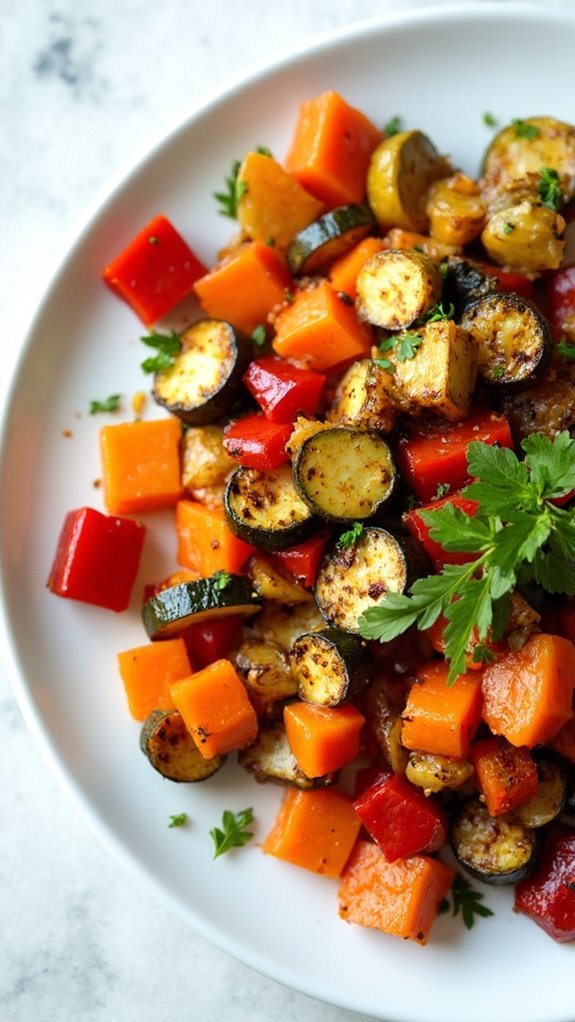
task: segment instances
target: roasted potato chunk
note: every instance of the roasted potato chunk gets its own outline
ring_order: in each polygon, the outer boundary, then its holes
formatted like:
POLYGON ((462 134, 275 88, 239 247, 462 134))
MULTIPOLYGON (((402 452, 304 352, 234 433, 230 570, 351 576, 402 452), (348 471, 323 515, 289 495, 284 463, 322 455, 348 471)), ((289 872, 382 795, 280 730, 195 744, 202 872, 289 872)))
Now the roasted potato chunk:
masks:
POLYGON ((238 465, 227 454, 223 445, 223 428, 215 425, 191 427, 185 431, 182 444, 182 483, 187 490, 223 487, 228 477, 238 465))
POLYGON ((427 191, 433 182, 448 175, 451 171, 448 161, 440 155, 428 137, 417 129, 398 133, 385 139, 373 152, 368 170, 367 191, 369 203, 379 225, 383 229, 398 227, 417 232, 426 232, 428 225, 426 210, 427 191))
POLYGON ((392 430, 398 412, 393 401, 393 384, 390 374, 373 359, 366 359, 354 363, 342 378, 335 393, 333 401, 327 416, 330 422, 340 425, 349 425, 361 429, 388 432, 392 430))
POLYGON ((464 246, 478 236, 484 227, 486 211, 481 199, 478 184, 464 174, 459 173, 435 183, 430 188, 426 209, 430 224, 430 232, 433 238, 445 244, 455 246, 464 246))
POLYGON ((500 187, 509 181, 523 178, 530 174, 539 174, 542 167, 554 168, 559 173, 564 199, 568 200, 575 195, 575 128, 571 125, 547 116, 515 121, 498 133, 490 145, 484 160, 483 173, 496 187, 500 187))
POLYGON ((492 261, 531 276, 535 276, 546 270, 556 269, 560 264, 563 256, 564 242, 561 237, 566 225, 562 216, 538 202, 526 199, 519 204, 502 209, 490 217, 481 235, 481 240, 487 253, 492 261))
POLYGON ((475 352, 468 334, 450 319, 426 324, 419 333, 421 340, 412 357, 401 361, 398 356, 399 335, 395 349, 385 353, 394 366, 393 379, 396 400, 401 410, 414 416, 425 410, 432 411, 450 421, 460 421, 468 415, 477 373, 475 352))
POLYGON ((357 294, 356 305, 360 318, 376 326, 393 331, 404 329, 426 314, 439 299, 441 292, 441 279, 437 266, 424 254, 416 251, 389 250, 377 253, 368 259, 359 272, 357 279, 357 294))
POLYGON ((312 602, 313 598, 312 594, 298 585, 269 557, 262 553, 258 553, 249 559, 247 573, 253 584, 254 589, 262 598, 274 601, 289 606, 312 602))

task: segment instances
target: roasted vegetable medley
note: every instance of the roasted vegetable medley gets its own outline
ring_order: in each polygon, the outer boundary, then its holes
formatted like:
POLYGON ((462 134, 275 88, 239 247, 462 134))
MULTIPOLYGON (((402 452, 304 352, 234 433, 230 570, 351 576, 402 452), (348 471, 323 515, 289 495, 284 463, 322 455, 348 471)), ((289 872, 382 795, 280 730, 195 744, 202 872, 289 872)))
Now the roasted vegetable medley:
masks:
MULTIPOLYGON (((103 271, 103 278, 149 328, 143 371, 151 373, 156 415, 103 425, 100 431, 104 512, 86 507, 70 512, 62 530, 48 584, 53 593, 117 611, 127 611, 152 511, 174 508, 178 564, 166 564, 165 578, 149 580, 141 609, 143 644, 117 656, 130 712, 142 725, 140 744, 152 767, 172 782, 204 782, 221 769, 230 753, 256 780, 285 786, 276 821, 262 846, 266 854, 340 881, 339 910, 342 919, 426 944, 434 919, 451 897, 466 922, 490 914, 473 882, 516 885, 515 905, 558 941, 575 940, 575 439, 575 268, 566 255, 566 233, 575 194, 575 128, 548 116, 515 120, 495 133, 476 180, 452 163, 423 132, 391 121, 386 132, 332 90, 302 104, 284 162, 260 145, 235 164, 216 200, 240 228, 212 267, 205 267, 168 219, 156 215, 103 271), (198 311, 178 333, 161 321, 192 294, 198 311)), ((250 809, 215 830, 216 855, 249 839, 250 809)), ((117 396, 91 410, 116 415, 117 396)))

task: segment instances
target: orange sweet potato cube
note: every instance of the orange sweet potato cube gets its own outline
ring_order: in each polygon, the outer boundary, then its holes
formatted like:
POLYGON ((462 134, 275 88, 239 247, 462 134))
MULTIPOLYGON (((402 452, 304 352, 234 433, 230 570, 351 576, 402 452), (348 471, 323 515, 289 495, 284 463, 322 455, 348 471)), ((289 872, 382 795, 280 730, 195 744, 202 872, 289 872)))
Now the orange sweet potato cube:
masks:
POLYGON ((271 345, 281 357, 303 360, 312 369, 322 372, 355 358, 369 357, 373 338, 370 326, 359 321, 354 307, 345 302, 326 279, 315 287, 299 291, 293 303, 280 313, 275 322, 276 336, 271 345))
POLYGON ((178 419, 171 417, 164 419, 124 423, 104 426, 100 431, 100 441, 105 505, 112 514, 134 513, 159 509, 174 505, 182 493, 180 459, 181 424, 178 419))
POLYGON ((251 334, 258 325, 266 323, 268 315, 275 305, 283 302, 285 290, 290 287, 291 278, 282 259, 273 249, 261 242, 253 241, 242 245, 196 282, 194 286, 197 298, 202 308, 209 317, 226 320, 246 334, 251 334))
POLYGON ((456 758, 467 757, 471 740, 480 722, 482 702, 481 676, 478 672, 468 671, 458 677, 452 686, 447 686, 448 665, 442 661, 431 661, 418 670, 416 682, 411 687, 403 715, 401 742, 406 748, 456 758))
POLYGON ((220 508, 209 508, 198 502, 183 499, 177 503, 176 510, 176 529, 178 540, 178 562, 185 567, 198 572, 201 577, 208 577, 221 570, 233 573, 239 571, 253 552, 255 548, 234 536, 227 524, 224 510, 220 508))
POLYGON ((284 722, 289 745, 301 769, 310 778, 318 777, 330 773, 351 762, 358 755, 361 730, 365 720, 356 708, 350 705, 331 709, 301 702, 291 704, 284 709, 284 722))
POLYGON ((169 688, 176 681, 189 675, 192 669, 184 641, 180 637, 138 647, 118 653, 118 663, 120 674, 124 685, 130 711, 135 720, 144 721, 153 709, 172 709, 174 705, 169 688))
POLYGON ((222 659, 170 686, 174 704, 181 715, 201 754, 207 759, 244 747, 256 738, 258 730, 257 716, 250 702, 244 685, 230 661, 222 659))
POLYGON ((355 843, 361 823, 348 796, 333 787, 314 790, 287 790, 274 824, 263 845, 263 851, 276 857, 316 873, 331 877, 339 877, 355 843))

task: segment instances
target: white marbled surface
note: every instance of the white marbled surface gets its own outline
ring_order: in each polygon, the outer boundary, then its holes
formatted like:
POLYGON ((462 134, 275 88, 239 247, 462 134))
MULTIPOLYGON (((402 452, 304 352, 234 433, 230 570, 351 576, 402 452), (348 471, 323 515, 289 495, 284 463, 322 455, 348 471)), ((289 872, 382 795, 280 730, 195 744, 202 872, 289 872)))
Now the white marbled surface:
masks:
MULTIPOLYGON (((98 187, 123 163, 207 92, 262 59, 330 28, 410 5, 409 0, 246 0, 119 0, 0 0, 0 241, 1 245, 0 304, 2 319, 0 401, 29 318, 70 228, 98 187)), ((25 727, 0 658, 0 877, 0 1019, 4 1022, 158 1022, 174 1016, 223 1022, 290 1022, 358 1022, 358 1015, 324 1005, 286 989, 246 968, 205 942, 127 875, 97 843, 56 785, 25 727)))

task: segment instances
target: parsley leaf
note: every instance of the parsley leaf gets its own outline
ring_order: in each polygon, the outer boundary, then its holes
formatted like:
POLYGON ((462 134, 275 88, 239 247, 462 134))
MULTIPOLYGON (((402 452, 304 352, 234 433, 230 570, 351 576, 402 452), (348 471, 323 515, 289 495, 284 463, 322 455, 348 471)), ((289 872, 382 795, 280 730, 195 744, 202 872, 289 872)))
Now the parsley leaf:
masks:
POLYGON ((539 174, 539 181, 537 187, 538 193, 543 205, 554 211, 559 210, 564 202, 560 184, 560 179, 557 170, 547 167, 541 167, 539 174))
POLYGON ((169 828, 182 827, 187 823, 188 817, 187 813, 184 812, 176 815, 171 815, 170 818, 169 828))
POLYGON ((237 206, 242 196, 246 193, 247 189, 246 183, 238 178, 241 162, 240 160, 235 160, 232 164, 231 170, 229 174, 225 179, 225 186, 226 190, 221 192, 214 192, 213 195, 220 207, 218 211, 221 215, 234 219, 237 217, 237 206))
POLYGON ((267 338, 267 334, 266 329, 264 324, 258 324, 252 332, 251 337, 252 341, 259 347, 261 347, 265 345, 267 338))
POLYGON ((341 548, 346 549, 354 545, 362 535, 363 529, 363 525, 359 522, 354 522, 351 528, 342 534, 337 541, 337 546, 341 548))
POLYGON ((90 403, 89 414, 93 415, 102 412, 113 412, 118 409, 121 397, 121 394, 114 394, 102 401, 98 400, 92 400, 90 403))
POLYGON ((425 322, 430 323, 446 320, 453 319, 455 312, 455 307, 453 303, 449 303, 447 310, 444 307, 442 302, 438 302, 431 308, 425 317, 425 322))
POLYGON ((521 119, 513 119, 511 123, 515 130, 515 136, 518 138, 523 138, 529 140, 539 136, 540 132, 540 128, 521 119))
POLYGON ((273 159, 273 155, 271 151, 267 146, 263 145, 257 145, 255 151, 260 154, 268 157, 273 159))
POLYGON ((556 348, 557 353, 563 357, 571 361, 575 360, 575 343, 564 340, 562 340, 557 343, 556 348))
POLYGON ((217 591, 222 591, 226 589, 231 584, 232 580, 232 576, 230 573, 223 570, 219 570, 213 577, 213 581, 217 591))
POLYGON ((452 486, 448 483, 439 483, 436 491, 434 499, 439 500, 448 494, 452 486))
POLYGON ((175 360, 175 356, 182 350, 182 344, 179 333, 171 332, 168 334, 163 334, 152 330, 150 334, 142 336, 140 339, 144 344, 157 350, 157 354, 144 360, 141 364, 143 371, 147 373, 153 373, 162 372, 170 368, 175 360))
POLYGON ((506 222, 504 225, 503 229, 503 233, 506 237, 513 233, 515 227, 512 223, 506 222))
POLYGON ((223 811, 222 824, 223 829, 216 827, 209 831, 213 840, 215 849, 214 859, 235 847, 241 847, 254 837, 253 832, 245 829, 254 820, 252 808, 247 808, 235 814, 228 810, 223 811))
MULTIPOLYGON (((453 902, 452 909, 452 917, 457 916, 461 910, 463 922, 467 929, 471 929, 475 922, 475 916, 486 918, 494 915, 493 911, 483 904, 484 895, 472 887, 471 883, 460 874, 456 873, 453 883, 451 893, 453 902)), ((444 899, 441 903, 439 909, 440 914, 448 912, 451 906, 448 899, 444 899)))
POLYGON ((396 357, 398 362, 404 362, 414 358, 423 341, 423 336, 416 332, 406 332, 398 335, 395 349, 396 357))
POLYGON ((393 136, 397 134, 401 130, 400 123, 400 117, 397 115, 395 115, 384 125, 383 130, 385 134, 388 138, 393 136))
POLYGON ((494 115, 490 111, 485 111, 482 116, 483 123, 489 127, 494 127, 497 125, 497 121, 494 115))

